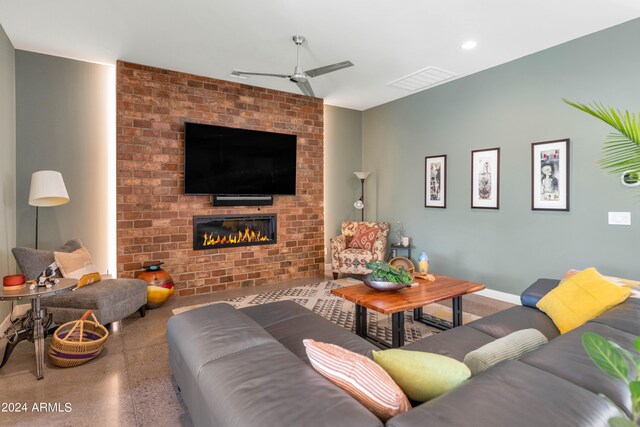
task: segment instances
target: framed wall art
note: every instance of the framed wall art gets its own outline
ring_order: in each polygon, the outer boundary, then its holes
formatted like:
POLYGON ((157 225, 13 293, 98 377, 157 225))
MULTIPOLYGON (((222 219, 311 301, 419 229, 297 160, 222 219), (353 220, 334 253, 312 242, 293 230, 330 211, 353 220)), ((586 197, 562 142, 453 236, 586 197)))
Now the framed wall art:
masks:
POLYGON ((570 139, 565 139, 551 141, 532 143, 532 210, 542 210, 569 211, 569 192, 570 188, 569 157, 570 139))
POLYGON ((471 156, 472 160, 471 171, 471 207, 481 209, 499 209, 500 185, 500 148, 490 148, 492 149, 473 150, 471 156))
POLYGON ((425 207, 442 208, 446 208, 446 155, 440 155, 438 156, 429 156, 425 157, 425 207))

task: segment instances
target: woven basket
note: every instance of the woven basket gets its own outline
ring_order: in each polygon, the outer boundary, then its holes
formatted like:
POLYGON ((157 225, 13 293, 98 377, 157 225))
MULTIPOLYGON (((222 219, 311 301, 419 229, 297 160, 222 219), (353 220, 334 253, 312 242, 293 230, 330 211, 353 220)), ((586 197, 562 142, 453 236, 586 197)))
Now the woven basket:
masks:
POLYGON ((413 276, 415 273, 415 267, 412 261, 409 259, 405 257, 396 257, 387 262, 392 266, 398 268, 402 268, 406 271, 413 276))
POLYGON ((48 353, 51 360, 54 364, 60 367, 72 367, 80 365, 91 360, 99 355, 109 334, 108 330, 98 322, 91 310, 87 310, 80 320, 66 323, 57 328, 52 338, 48 353), (93 318, 93 321, 86 320, 89 315, 93 318))

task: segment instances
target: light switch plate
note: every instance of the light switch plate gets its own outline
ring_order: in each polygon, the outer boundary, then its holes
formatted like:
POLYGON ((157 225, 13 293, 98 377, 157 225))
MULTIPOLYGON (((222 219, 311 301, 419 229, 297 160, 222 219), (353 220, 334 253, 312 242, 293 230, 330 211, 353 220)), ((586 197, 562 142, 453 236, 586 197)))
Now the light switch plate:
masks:
POLYGON ((631 225, 631 212, 608 212, 608 225, 631 225))

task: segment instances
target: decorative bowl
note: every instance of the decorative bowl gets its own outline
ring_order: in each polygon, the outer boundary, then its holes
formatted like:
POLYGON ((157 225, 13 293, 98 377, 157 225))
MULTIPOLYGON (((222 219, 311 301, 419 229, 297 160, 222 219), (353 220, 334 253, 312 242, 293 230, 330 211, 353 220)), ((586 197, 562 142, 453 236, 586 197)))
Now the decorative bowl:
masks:
POLYGON ((13 275, 8 275, 3 277, 3 286, 8 287, 20 286, 25 284, 26 282, 26 276, 23 274, 11 274, 13 275))
POLYGON ((398 290, 404 288, 408 286, 407 284, 372 280, 370 274, 365 274, 362 279, 365 284, 366 285, 371 288, 378 291, 393 291, 398 290))

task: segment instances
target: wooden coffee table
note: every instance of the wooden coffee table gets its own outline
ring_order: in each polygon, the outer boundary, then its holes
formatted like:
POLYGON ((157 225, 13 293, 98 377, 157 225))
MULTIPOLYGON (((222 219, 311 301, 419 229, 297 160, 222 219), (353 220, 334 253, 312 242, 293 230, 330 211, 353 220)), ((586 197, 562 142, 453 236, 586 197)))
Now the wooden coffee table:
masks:
POLYGON ((414 310, 414 319, 433 327, 444 330, 462 325, 462 296, 485 289, 485 285, 440 275, 435 275, 436 280, 432 282, 416 278, 417 285, 396 291, 382 292, 370 288, 363 283, 334 289, 330 292, 356 304, 355 312, 356 333, 379 346, 395 348, 404 346, 404 312, 408 310, 414 310), (392 316, 392 341, 390 345, 367 335, 367 308, 380 313, 392 316), (423 307, 430 304, 452 298, 453 312, 452 322, 423 314, 423 307))

